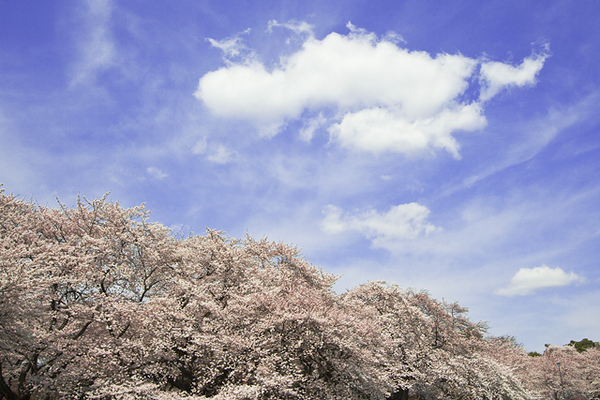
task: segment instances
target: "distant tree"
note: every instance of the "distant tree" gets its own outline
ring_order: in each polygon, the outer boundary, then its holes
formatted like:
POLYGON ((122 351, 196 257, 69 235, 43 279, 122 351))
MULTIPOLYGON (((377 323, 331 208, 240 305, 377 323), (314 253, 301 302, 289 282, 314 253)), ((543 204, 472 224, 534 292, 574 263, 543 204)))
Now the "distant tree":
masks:
POLYGON ((527 387, 545 399, 569 398, 577 394, 582 394, 591 399, 600 399, 600 349, 591 349, 580 354, 573 346, 549 346, 541 357, 528 357, 525 363, 527 370, 527 387), (560 373, 559 368, 557 363, 560 363, 560 373))
POLYGON ((581 353, 587 350, 588 349, 596 347, 600 347, 600 345, 596 342, 594 342, 586 338, 585 338, 580 341, 577 341, 571 340, 569 344, 566 345, 574 347, 578 350, 577 351, 581 353))

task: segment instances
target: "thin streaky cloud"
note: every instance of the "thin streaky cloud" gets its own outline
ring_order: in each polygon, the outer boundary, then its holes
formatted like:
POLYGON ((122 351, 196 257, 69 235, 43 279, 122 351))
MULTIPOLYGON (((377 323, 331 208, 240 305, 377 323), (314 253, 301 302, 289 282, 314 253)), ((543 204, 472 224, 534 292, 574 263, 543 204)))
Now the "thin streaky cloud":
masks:
POLYGON ((75 26, 80 32, 75 36, 75 42, 78 53, 78 58, 73 67, 73 76, 71 81, 71 85, 83 84, 88 85, 94 82, 96 78, 96 74, 101 71, 115 66, 117 62, 118 53, 112 37, 111 31, 109 26, 114 7, 111 0, 86 0, 80 13, 76 18, 75 26))
POLYGON ((147 168, 146 171, 148 174, 157 179, 161 180, 169 176, 168 174, 164 172, 159 168, 153 166, 147 168))
POLYGON ((314 36, 314 31, 313 33, 314 26, 304 21, 289 21, 286 23, 280 23, 275 20, 269 20, 268 25, 267 32, 272 32, 273 27, 279 27, 287 29, 293 32, 298 35, 306 34, 311 37, 314 36))
POLYGON ((248 57, 249 50, 243 43, 243 39, 242 35, 247 35, 250 31, 250 27, 244 31, 232 37, 230 37, 220 40, 216 40, 212 38, 205 39, 211 44, 211 46, 220 50, 223 52, 223 60, 229 65, 234 65, 232 59, 245 55, 248 57))

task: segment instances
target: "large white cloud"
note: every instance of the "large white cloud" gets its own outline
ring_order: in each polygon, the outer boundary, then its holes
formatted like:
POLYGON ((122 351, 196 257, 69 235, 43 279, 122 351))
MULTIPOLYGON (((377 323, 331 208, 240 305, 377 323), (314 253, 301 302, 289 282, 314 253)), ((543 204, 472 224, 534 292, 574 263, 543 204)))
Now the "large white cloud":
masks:
POLYGON ((572 272, 568 274, 559 267, 551 268, 543 264, 542 266, 529 269, 527 268, 521 268, 512 278, 508 286, 495 292, 500 295, 506 296, 525 295, 532 294, 535 290, 544 288, 565 286, 577 282, 583 281, 583 278, 572 272))
POLYGON ((425 206, 412 202, 391 207, 387 213, 378 213, 375 209, 353 215, 345 213, 338 207, 329 204, 324 210, 325 216, 321 224, 321 230, 330 234, 338 234, 352 229, 360 232, 373 242, 375 247, 385 247, 390 241, 409 240, 441 230, 425 220, 431 211, 425 206))
POLYGON ((342 119, 340 123, 331 125, 328 132, 344 146, 361 149, 375 153, 390 151, 409 154, 418 152, 431 147, 444 149, 451 153, 455 158, 459 158, 459 145, 451 134, 456 130, 475 130, 484 127, 486 122, 481 109, 477 104, 464 105, 449 107, 429 118, 420 118, 412 120, 404 117, 402 111, 383 107, 364 109, 354 113, 347 113, 342 119))
MULTIPOLYGON (((228 61, 224 67, 201 76, 195 96, 202 101, 215 116, 244 119, 256 125, 263 136, 274 136, 290 121, 299 119, 307 113, 315 115, 325 109, 330 111, 326 122, 319 121, 318 126, 327 129, 332 140, 348 148, 375 153, 392 152, 411 154, 438 148, 444 149, 458 158, 459 145, 453 135, 456 131, 473 131, 485 127, 486 121, 480 103, 488 100, 506 86, 532 84, 546 56, 536 56, 527 59, 518 67, 496 62, 485 62, 480 69, 481 99, 461 100, 469 85, 478 82, 472 79, 477 72, 480 61, 457 54, 440 54, 433 56, 425 52, 402 49, 391 39, 378 39, 375 35, 348 24, 349 34, 332 33, 320 40, 312 36, 311 26, 299 24, 279 24, 272 21, 269 27, 284 27, 306 37, 300 50, 286 57, 274 68, 270 68, 258 60, 253 51, 241 61, 228 61)), ((221 42, 210 42, 230 55, 231 39, 221 42)), ((303 130, 302 135, 305 140, 312 136, 314 124, 307 130, 303 130)), ((233 46, 240 46, 237 36, 233 46)))

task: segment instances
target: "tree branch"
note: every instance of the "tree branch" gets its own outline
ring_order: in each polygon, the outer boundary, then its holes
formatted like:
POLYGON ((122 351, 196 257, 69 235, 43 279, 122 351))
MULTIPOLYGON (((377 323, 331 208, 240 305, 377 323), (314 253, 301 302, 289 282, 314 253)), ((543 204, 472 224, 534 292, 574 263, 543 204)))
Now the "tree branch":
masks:
POLYGON ((94 321, 93 319, 85 323, 78 333, 73 337, 73 340, 76 340, 83 335, 88 327, 94 321))
POLYGON ((126 332, 130 326, 130 324, 132 323, 128 322, 121 332, 118 334, 117 338, 120 339, 126 332))

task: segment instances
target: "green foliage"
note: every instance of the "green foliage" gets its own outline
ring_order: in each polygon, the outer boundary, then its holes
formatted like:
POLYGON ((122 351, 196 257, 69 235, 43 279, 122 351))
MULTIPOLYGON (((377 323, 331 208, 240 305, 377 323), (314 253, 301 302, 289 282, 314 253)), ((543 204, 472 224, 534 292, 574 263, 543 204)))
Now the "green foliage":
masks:
POLYGON ((536 351, 533 351, 528 353, 528 356, 533 357, 540 357, 543 355, 541 354, 536 351))
POLYGON ((596 347, 600 347, 597 342, 594 342, 588 339, 589 338, 585 338, 580 341, 576 342, 578 341, 571 340, 569 344, 566 345, 570 346, 575 347, 579 353, 584 353, 587 349, 596 347))

